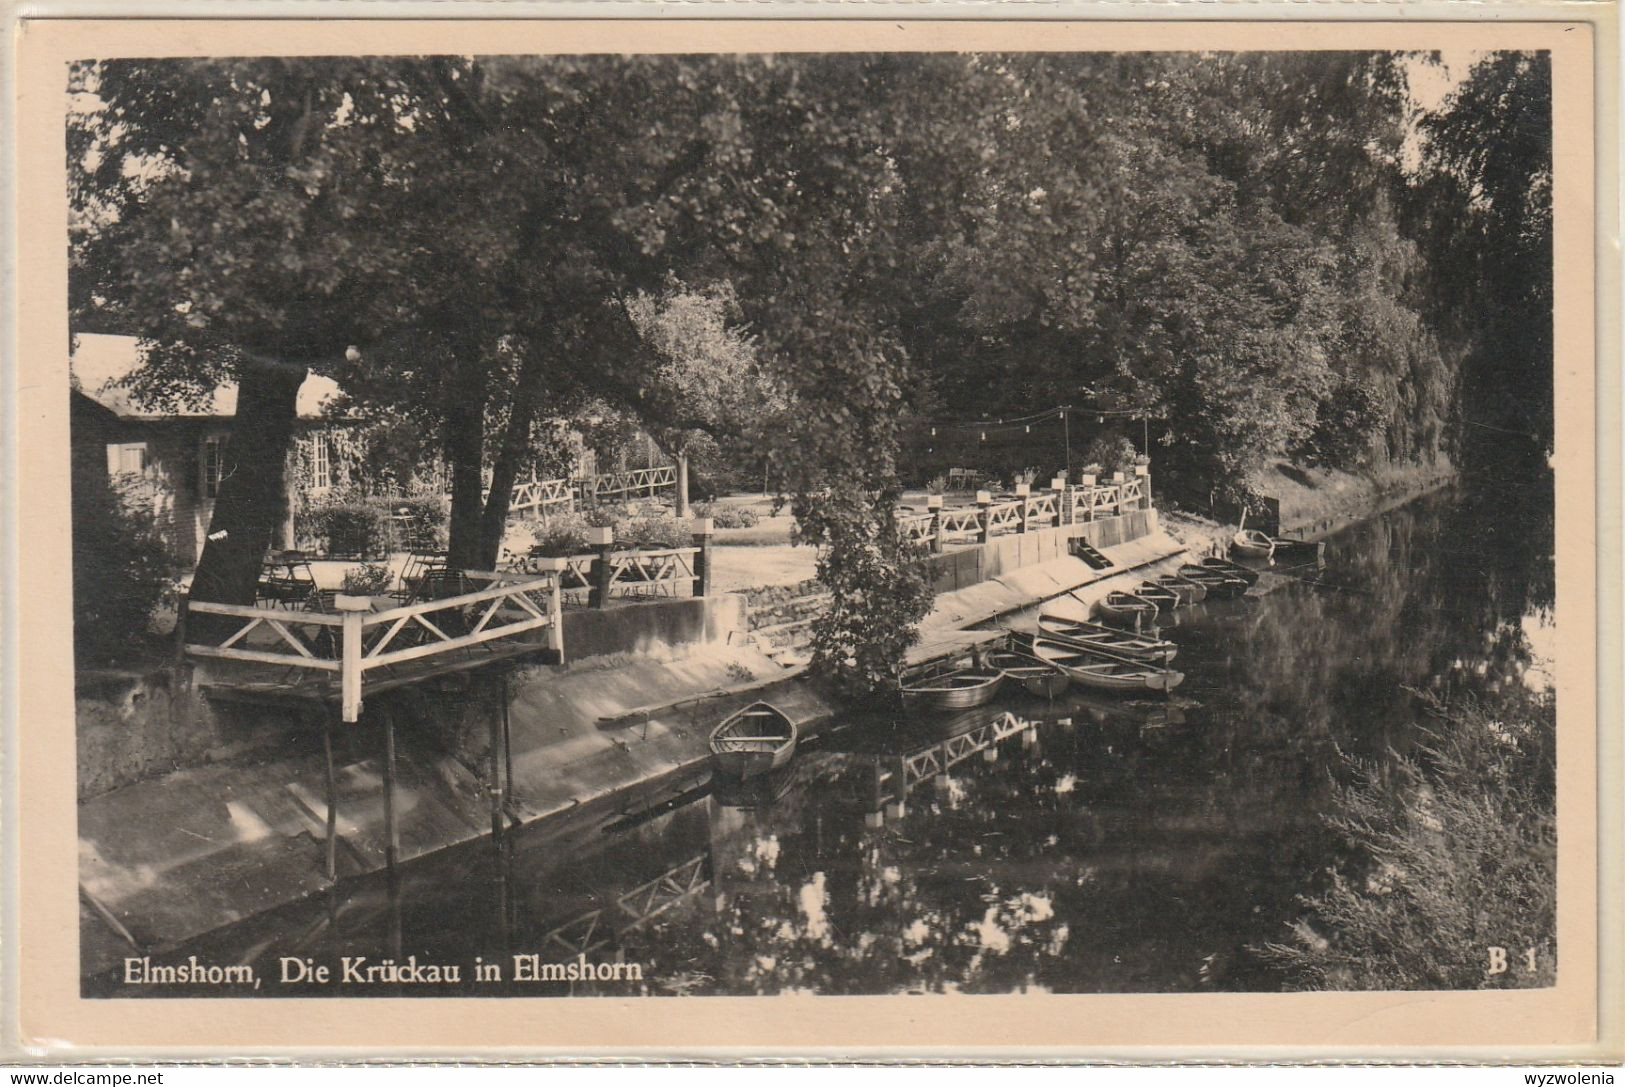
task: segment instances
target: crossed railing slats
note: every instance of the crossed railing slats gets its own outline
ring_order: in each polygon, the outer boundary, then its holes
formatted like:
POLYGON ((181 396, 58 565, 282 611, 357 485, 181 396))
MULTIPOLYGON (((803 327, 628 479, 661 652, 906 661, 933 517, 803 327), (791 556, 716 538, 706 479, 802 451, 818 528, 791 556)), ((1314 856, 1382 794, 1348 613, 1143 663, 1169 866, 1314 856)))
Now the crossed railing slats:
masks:
POLYGON ((369 611, 366 598, 340 597, 356 604, 338 614, 280 611, 263 608, 205 602, 189 603, 186 614, 241 620, 214 644, 194 640, 199 624, 191 624, 184 650, 188 657, 247 665, 274 665, 285 671, 263 679, 296 687, 308 672, 339 673, 341 713, 346 722, 358 721, 367 673, 417 660, 454 653, 536 631, 547 632, 546 646, 563 654, 559 574, 555 571, 537 573, 466 571, 464 576, 470 581, 487 583, 487 587, 438 599, 369 611), (274 635, 267 642, 254 638, 262 630, 274 635))

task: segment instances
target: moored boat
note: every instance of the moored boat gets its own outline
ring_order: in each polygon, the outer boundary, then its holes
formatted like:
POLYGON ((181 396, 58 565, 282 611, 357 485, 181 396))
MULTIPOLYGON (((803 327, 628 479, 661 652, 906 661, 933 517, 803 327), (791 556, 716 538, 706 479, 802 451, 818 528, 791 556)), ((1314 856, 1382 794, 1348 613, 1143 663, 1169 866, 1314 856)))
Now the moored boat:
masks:
POLYGON ((1231 548, 1234 553, 1250 558, 1263 559, 1271 558, 1275 550, 1275 543, 1267 534, 1255 529, 1241 529, 1232 536, 1231 548))
POLYGON ((732 777, 744 779, 781 767, 788 762, 794 752, 798 735, 797 726, 782 712, 767 702, 756 702, 728 717, 713 730, 710 737, 710 748, 719 770, 732 777))
POLYGON ((1111 591, 1104 599, 1097 603, 1096 607, 1100 614, 1109 620, 1121 623, 1136 625, 1154 623, 1159 610, 1156 604, 1127 591, 1111 591))
POLYGON ((1167 667, 1160 667, 1149 662, 1121 659, 1098 654, 1060 639, 1041 636, 1034 641, 1034 651, 1038 657, 1063 671, 1076 683, 1096 689, 1114 691, 1171 691, 1183 681, 1183 674, 1167 667))
POLYGON ((1181 565, 1179 571, 1180 575, 1202 584, 1207 588, 1209 596, 1224 599, 1234 598, 1243 594, 1249 586, 1242 578, 1195 564, 1181 565))
POLYGON ((905 675, 899 684, 903 702, 907 708, 931 711, 961 710, 985 704, 997 694, 1005 679, 1003 672, 991 668, 955 667, 929 670, 915 675, 905 675))
POLYGON ((1207 597, 1207 590, 1205 586, 1174 574, 1165 574, 1155 578, 1155 583, 1165 589, 1178 595, 1183 606, 1202 602, 1207 597))
POLYGON ((1171 611, 1182 603, 1182 599, 1178 593, 1155 582, 1149 580, 1142 583, 1133 590, 1136 595, 1156 605, 1161 612, 1171 611))
POLYGON ((1039 697, 1052 699, 1063 693, 1070 684, 1070 678, 1066 673, 1028 653, 1013 649, 997 649, 983 655, 983 665, 1001 671, 1007 678, 1019 684, 1029 693, 1039 697))
POLYGON ((1273 556, 1277 561, 1296 563, 1307 563, 1319 561, 1323 558, 1325 544, 1321 541, 1308 541, 1274 537, 1272 541, 1274 549, 1273 556))
POLYGON ((1256 584, 1259 577, 1258 571, 1222 558, 1211 556, 1201 558, 1201 566, 1240 578, 1247 582, 1249 586, 1256 584))
POLYGON ((1070 619, 1061 616, 1041 614, 1038 620, 1040 635, 1129 658, 1156 661, 1171 660, 1179 647, 1173 642, 1087 621, 1070 619))

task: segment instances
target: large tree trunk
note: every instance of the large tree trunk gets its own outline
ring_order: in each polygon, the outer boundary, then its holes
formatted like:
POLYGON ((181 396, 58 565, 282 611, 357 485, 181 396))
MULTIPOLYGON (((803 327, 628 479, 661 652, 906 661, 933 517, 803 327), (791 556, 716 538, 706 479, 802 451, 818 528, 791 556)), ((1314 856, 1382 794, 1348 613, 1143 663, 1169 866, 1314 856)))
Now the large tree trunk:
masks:
POLYGON ((540 396, 539 386, 543 369, 539 350, 532 345, 527 352, 519 371, 501 448, 493 468, 492 481, 481 518, 476 556, 481 569, 495 569, 499 559, 502 542, 505 537, 513 487, 530 449, 531 430, 540 396))
POLYGON ((302 366, 256 360, 245 362, 239 375, 237 409, 230 436, 221 455, 221 478, 205 546, 190 589, 189 601, 253 605, 264 556, 287 509, 286 469, 297 413, 297 393, 308 371, 302 366))
POLYGON ((454 569, 476 568, 482 508, 483 472, 483 404, 460 402, 448 408, 446 423, 446 457, 451 469, 452 484, 448 552, 448 564, 454 569))

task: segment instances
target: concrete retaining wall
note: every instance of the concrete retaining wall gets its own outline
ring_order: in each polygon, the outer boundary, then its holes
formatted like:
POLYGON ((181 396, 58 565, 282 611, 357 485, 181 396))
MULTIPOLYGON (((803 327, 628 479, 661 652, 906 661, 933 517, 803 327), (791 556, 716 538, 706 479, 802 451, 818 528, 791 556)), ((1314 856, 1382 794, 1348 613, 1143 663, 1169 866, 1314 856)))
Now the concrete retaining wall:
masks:
POLYGON ((684 598, 618 606, 603 610, 588 609, 564 611, 564 641, 566 662, 571 663, 595 657, 625 654, 667 658, 699 648, 726 643, 747 629, 745 599, 733 593, 701 598, 684 598))
POLYGON ((1157 529, 1157 514, 1154 509, 1131 511, 1116 517, 1091 522, 1040 529, 1024 534, 1015 533, 997 537, 986 543, 930 557, 927 565, 934 595, 966 588, 1019 569, 1066 557, 1069 540, 1081 537, 1097 548, 1111 547, 1148 535, 1157 529))

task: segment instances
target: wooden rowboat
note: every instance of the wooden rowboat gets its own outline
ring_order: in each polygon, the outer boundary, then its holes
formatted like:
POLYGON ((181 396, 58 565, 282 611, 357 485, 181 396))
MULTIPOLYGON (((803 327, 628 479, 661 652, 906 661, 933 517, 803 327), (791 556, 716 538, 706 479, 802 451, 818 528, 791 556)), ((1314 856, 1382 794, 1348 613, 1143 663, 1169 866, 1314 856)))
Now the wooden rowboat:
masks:
POLYGON ((1113 591, 1095 606, 1106 619, 1117 622, 1136 625, 1154 623, 1159 610, 1156 604, 1129 592, 1113 591))
POLYGON ((728 717, 713 730, 710 737, 710 748, 719 770, 728 776, 744 779, 781 767, 790 759, 795 749, 798 735, 796 725, 782 712, 767 702, 756 702, 728 717))
POLYGON ((1270 559, 1275 551, 1275 543, 1267 534, 1255 529, 1242 529, 1233 535, 1230 549, 1235 553, 1246 557, 1258 559, 1270 559))
POLYGON ((1034 641, 1034 650, 1038 657, 1063 671, 1076 683, 1096 689, 1114 691, 1170 691, 1183 681, 1183 674, 1169 668, 1157 666, 1147 662, 1113 659, 1097 655, 1061 640, 1041 636, 1034 641))
POLYGON ((1179 606, 1182 602, 1180 595, 1171 589, 1166 588, 1154 581, 1144 581, 1134 591, 1135 595, 1156 605, 1161 612, 1168 612, 1179 606))
POLYGON ((1273 548, 1273 556, 1276 560, 1297 563, 1307 563, 1320 561, 1324 555, 1324 541, 1294 540, 1275 536, 1272 540, 1273 548))
POLYGON ((1005 680, 1004 672, 988 668, 964 667, 930 671, 914 676, 905 676, 900 684, 903 703, 907 708, 931 711, 961 710, 983 705, 995 696, 1005 680))
POLYGON ((1209 596, 1224 599, 1229 599, 1241 596, 1249 586, 1242 578, 1195 564, 1181 565, 1179 571, 1180 575, 1202 584, 1207 588, 1209 596))
POLYGON ((1159 661, 1172 658, 1178 648, 1174 642, 1125 631, 1109 626, 1052 615, 1040 614, 1038 621, 1040 634, 1057 640, 1071 642, 1081 647, 1097 649, 1127 658, 1159 661))
POLYGON ((1070 678, 1065 672, 1027 653, 1012 649, 997 649, 984 654, 983 661, 987 667, 999 670, 1009 680, 1017 682, 1027 691, 1035 696, 1052 699, 1063 693, 1070 684, 1070 678))
POLYGON ((1228 575, 1240 578, 1247 582, 1249 586, 1256 584, 1259 577, 1258 571, 1222 558, 1210 556, 1201 559, 1201 565, 1228 575))
POLYGON ((1182 606, 1202 602, 1208 596, 1206 587, 1188 579, 1171 574, 1158 576, 1154 581, 1157 585, 1179 596, 1182 606))

